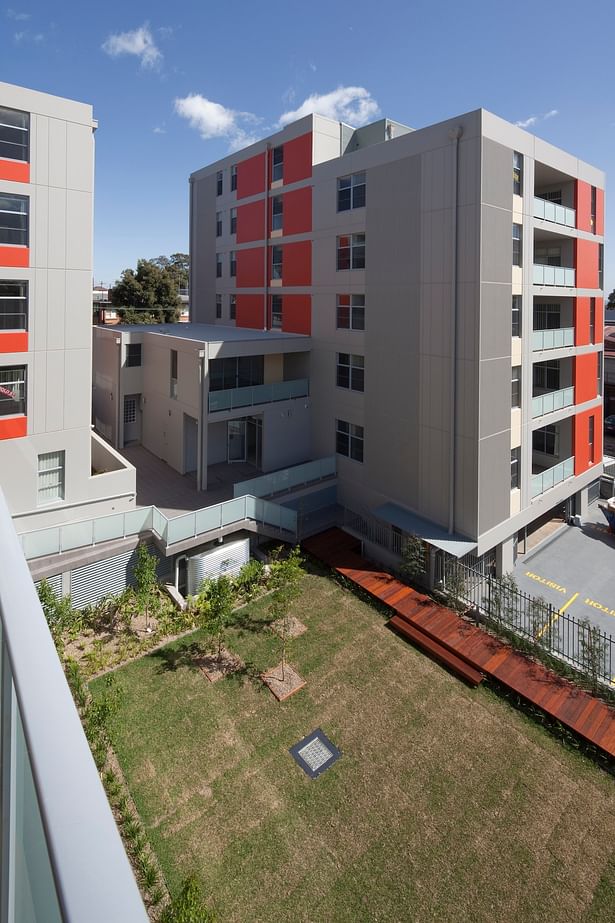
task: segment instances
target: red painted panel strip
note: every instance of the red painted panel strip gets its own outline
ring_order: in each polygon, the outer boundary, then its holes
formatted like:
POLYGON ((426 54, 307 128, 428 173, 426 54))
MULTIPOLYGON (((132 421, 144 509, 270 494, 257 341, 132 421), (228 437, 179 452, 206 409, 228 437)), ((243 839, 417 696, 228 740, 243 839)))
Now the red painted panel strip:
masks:
POLYGON ((264 286, 264 273, 265 247, 257 247, 244 250, 239 250, 236 255, 237 265, 237 269, 236 284, 238 288, 258 288, 264 286))
POLYGON ((283 180, 285 185, 309 178, 312 174, 312 134, 311 132, 289 141, 284 144, 284 163, 283 180))
POLYGON ((598 289, 598 250, 599 244, 588 240, 576 239, 576 282, 577 288, 581 288, 598 289))
POLYGON ((590 297, 577 297, 575 300, 575 346, 588 345, 590 342, 590 297))
POLYGON ((260 199, 255 202, 239 206, 237 210, 237 224, 236 239, 237 243, 244 243, 264 240, 265 236, 265 220, 264 199, 260 199))
POLYGON ((578 229, 590 232, 593 231, 591 223, 591 185, 585 182, 579 180, 576 182, 575 195, 576 219, 578 229))
POLYGON ((30 164, 25 162, 0 159, 0 179, 15 182, 30 183, 30 164))
POLYGON ((0 439, 7 439, 25 437, 27 434, 27 417, 21 415, 20 417, 4 418, 0 418, 0 439))
POLYGON ((588 353, 588 354, 576 356, 574 360, 574 375, 575 397, 575 404, 580 404, 592 400, 597 397, 597 364, 596 353, 588 353))
POLYGON ((28 352, 28 332, 0 332, 0 353, 7 353, 28 352))
POLYGON ((282 280, 284 286, 307 286, 311 285, 311 241, 302 241, 300 242, 287 244, 283 245, 283 257, 282 280))
POLYGON ((310 232, 312 228, 312 187, 305 187, 285 194, 283 200, 283 235, 290 235, 310 232))
POLYGON ((29 268, 29 248, 23 247, 0 246, 0 267, 25 268, 29 268))
POLYGON ((261 153, 238 163, 237 166, 237 187, 236 194, 238 199, 260 193, 265 191, 265 154, 261 153))
POLYGON ((264 295, 244 294, 238 294, 236 302, 236 326, 240 327, 256 329, 261 329, 265 326, 263 311, 264 299, 264 295))
POLYGON ((602 412, 600 407, 578 414, 573 418, 573 440, 575 463, 574 475, 578 475, 588 470, 594 463, 602 458, 602 412), (589 418, 594 416, 594 461, 592 461, 589 440, 589 418))
POLYGON ((282 328, 283 332, 311 335, 311 295, 301 295, 285 294, 283 297, 283 324, 282 328))

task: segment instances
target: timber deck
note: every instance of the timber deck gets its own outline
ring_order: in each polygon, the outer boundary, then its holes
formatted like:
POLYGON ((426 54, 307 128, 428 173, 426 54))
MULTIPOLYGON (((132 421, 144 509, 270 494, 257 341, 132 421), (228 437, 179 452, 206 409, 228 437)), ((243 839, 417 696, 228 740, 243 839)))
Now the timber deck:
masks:
POLYGON ((388 624, 473 685, 471 670, 491 678, 532 704, 610 757, 615 758, 615 709, 556 674, 539 662, 534 661, 499 639, 467 621, 451 610, 437 604, 429 597, 402 583, 375 564, 362 557, 360 541, 342 530, 334 528, 305 540, 303 546, 306 551, 326 564, 392 610, 392 617, 388 624), (460 662, 470 668, 466 677, 458 667, 460 662), (424 638, 430 640, 431 646, 422 642, 424 638), (448 663, 446 653, 452 656, 448 663))

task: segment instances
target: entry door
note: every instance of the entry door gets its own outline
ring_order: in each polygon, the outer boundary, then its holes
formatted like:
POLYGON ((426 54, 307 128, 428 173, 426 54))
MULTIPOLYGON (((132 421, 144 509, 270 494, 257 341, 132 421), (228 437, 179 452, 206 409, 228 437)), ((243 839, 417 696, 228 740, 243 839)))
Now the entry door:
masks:
POLYGON ((123 441, 124 445, 135 443, 141 442, 141 412, 139 403, 140 399, 140 395, 125 395, 124 400, 124 426, 123 441))
POLYGON ((246 462, 246 420, 235 420, 227 422, 227 455, 229 463, 236 462, 246 462))

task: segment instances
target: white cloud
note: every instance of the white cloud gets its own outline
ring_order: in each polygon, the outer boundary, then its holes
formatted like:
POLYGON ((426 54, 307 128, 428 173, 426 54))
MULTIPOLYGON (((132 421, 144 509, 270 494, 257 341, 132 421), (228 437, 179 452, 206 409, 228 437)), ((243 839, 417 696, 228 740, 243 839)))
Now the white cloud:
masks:
POLYGON ((45 41, 46 36, 43 32, 34 33, 28 30, 25 30, 14 33, 13 37, 16 44, 20 44, 23 42, 31 42, 39 44, 45 41))
POLYGON ((309 66, 312 72, 316 72, 317 71, 317 67, 313 62, 309 62, 309 66))
POLYGON ((167 132, 166 128, 162 126, 155 126, 153 129, 153 133, 158 134, 166 134, 167 132))
POLYGON ((101 46, 102 50, 110 56, 115 57, 125 54, 139 56, 142 68, 156 68, 161 62, 163 57, 155 43, 148 24, 144 23, 140 28, 134 30, 110 35, 101 46))
POLYGON ((380 113, 378 104, 372 97, 368 90, 362 87, 340 87, 325 95, 312 94, 296 110, 284 112, 278 122, 279 127, 283 127, 288 124, 307 115, 314 113, 358 127, 365 124, 380 113))
POLYGON ((256 137, 250 130, 248 126, 258 123, 259 119, 251 113, 232 110, 199 94, 190 94, 183 98, 175 98, 174 107, 177 114, 188 121, 191 127, 198 131, 203 139, 223 138, 227 140, 232 151, 255 142, 256 137))
POLYGON ((557 116, 560 112, 556 109, 552 109, 545 113, 537 116, 533 115, 524 120, 517 121, 515 125, 523 129, 528 129, 540 122, 557 116))
POLYGON ((5 10, 6 17, 12 20, 17 21, 26 21, 31 18, 31 14, 24 12, 17 11, 11 8, 5 10))

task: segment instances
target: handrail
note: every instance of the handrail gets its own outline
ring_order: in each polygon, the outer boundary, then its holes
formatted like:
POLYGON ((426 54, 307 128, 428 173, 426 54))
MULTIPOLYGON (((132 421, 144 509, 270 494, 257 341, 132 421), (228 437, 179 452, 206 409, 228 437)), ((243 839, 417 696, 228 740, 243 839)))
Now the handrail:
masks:
POLYGON ((553 391, 548 391, 543 394, 533 397, 532 402, 532 418, 536 418, 563 408, 574 405, 574 387, 565 388, 553 391))
POLYGON ((533 499, 559 483, 574 475, 574 464, 575 458, 573 456, 540 473, 532 476, 531 485, 531 499, 533 499))
POLYGON ((331 456, 301 464, 267 474, 241 482, 237 482, 234 486, 234 496, 237 497, 248 494, 258 497, 265 497, 306 484, 322 480, 336 475, 336 456, 331 456))
POLYGON ((27 559, 56 554, 104 542, 132 537, 150 530, 168 546, 180 541, 199 536, 245 520, 250 520, 271 526, 295 538, 297 533, 297 515, 295 511, 250 495, 246 495, 186 513, 169 519, 155 506, 141 507, 137 509, 90 519, 71 522, 49 528, 25 532, 20 535, 24 555, 27 559))
POLYGON ((2 840, 7 849, 3 862, 2 919, 27 919, 42 923, 53 919, 71 923, 108 923, 112 920, 146 923, 148 918, 84 734, 5 502, 0 490, 0 614, 2 630, 2 787, 3 793, 2 840), (15 894, 13 916, 7 915, 8 893, 15 894), (18 906, 21 895, 28 893, 31 902, 27 908, 18 906))

